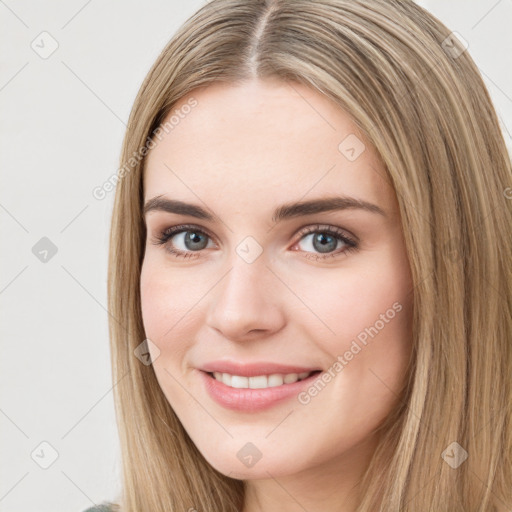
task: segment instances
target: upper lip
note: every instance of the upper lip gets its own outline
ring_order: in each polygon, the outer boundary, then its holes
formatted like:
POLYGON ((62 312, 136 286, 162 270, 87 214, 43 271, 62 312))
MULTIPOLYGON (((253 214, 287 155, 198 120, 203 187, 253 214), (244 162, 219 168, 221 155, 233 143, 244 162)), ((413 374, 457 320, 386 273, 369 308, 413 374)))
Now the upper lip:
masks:
POLYGON ((285 374, 310 372, 320 370, 322 368, 314 367, 309 367, 286 365, 270 362, 258 362, 246 363, 230 361, 219 361, 208 362, 203 365, 199 369, 206 372, 217 372, 249 377, 254 376, 276 374, 285 374))

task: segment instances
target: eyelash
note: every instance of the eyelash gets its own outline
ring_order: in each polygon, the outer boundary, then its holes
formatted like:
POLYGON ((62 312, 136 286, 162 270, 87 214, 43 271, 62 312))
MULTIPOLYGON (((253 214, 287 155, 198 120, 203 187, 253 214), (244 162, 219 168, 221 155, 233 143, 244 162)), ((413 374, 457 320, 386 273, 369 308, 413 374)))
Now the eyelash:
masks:
MULTIPOLYGON (((354 239, 350 237, 340 229, 334 226, 329 226, 317 224, 317 225, 307 227, 300 230, 298 234, 300 242, 304 236, 313 233, 320 233, 329 235, 334 237, 346 244, 345 248, 336 252, 328 253, 324 255, 317 253, 307 253, 306 259, 313 259, 312 256, 316 256, 315 261, 322 260, 342 254, 345 254, 358 249, 358 242, 354 239)), ((200 234, 212 239, 212 237, 205 231, 193 225, 178 225, 163 230, 154 238, 152 243, 156 245, 165 245, 175 235, 180 233, 189 231, 200 234)), ((200 251, 186 251, 176 250, 170 246, 165 249, 178 258, 194 258, 199 256, 200 251)))

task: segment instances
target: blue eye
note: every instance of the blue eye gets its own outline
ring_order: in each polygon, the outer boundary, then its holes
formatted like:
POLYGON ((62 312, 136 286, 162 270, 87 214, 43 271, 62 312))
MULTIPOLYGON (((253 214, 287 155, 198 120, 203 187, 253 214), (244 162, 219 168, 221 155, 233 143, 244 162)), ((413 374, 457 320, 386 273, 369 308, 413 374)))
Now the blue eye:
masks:
POLYGON ((210 239, 209 235, 202 230, 198 229, 194 226, 181 225, 179 226, 175 226, 166 229, 159 234, 155 242, 158 245, 167 245, 166 249, 172 254, 177 257, 189 258, 199 256, 198 252, 206 248, 205 240, 210 239), (178 243, 185 244, 185 250, 181 249, 176 249, 174 245, 176 243, 170 244, 171 239, 176 239, 180 235, 186 235, 181 237, 178 243))
MULTIPOLYGON (((300 251, 308 254, 307 258, 313 258, 320 260, 346 253, 358 249, 358 243, 339 227, 316 225, 305 228, 299 232, 299 239, 294 246, 298 245, 303 240, 309 238, 308 247, 319 252, 300 251)), ((167 228, 156 236, 153 243, 157 245, 166 245, 165 249, 175 257, 180 258, 195 258, 200 256, 200 252, 210 247, 209 242, 211 238, 204 230, 192 225, 180 225, 167 228), (182 248, 175 247, 180 244, 182 248)))
POLYGON ((358 248, 358 243, 351 237, 339 228, 332 226, 325 226, 318 225, 305 228, 299 233, 301 240, 310 239, 307 246, 318 252, 309 253, 308 258, 313 258, 319 260, 330 257, 334 257, 342 253, 346 253, 358 248), (342 249, 335 252, 331 252, 341 248, 342 249))

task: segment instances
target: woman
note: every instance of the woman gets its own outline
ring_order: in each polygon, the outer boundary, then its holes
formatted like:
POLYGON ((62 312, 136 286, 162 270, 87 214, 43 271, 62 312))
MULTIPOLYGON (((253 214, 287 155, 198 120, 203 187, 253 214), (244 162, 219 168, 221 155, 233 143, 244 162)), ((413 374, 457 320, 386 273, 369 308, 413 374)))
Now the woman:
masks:
POLYGON ((488 93, 464 45, 434 17, 410 1, 299 0, 295 1, 214 0, 197 12, 167 45, 144 81, 134 105, 124 143, 112 221, 109 272, 110 327, 114 388, 123 460, 123 494, 110 510, 135 511, 334 511, 500 511, 512 508, 511 351, 512 319, 511 164, 488 93))

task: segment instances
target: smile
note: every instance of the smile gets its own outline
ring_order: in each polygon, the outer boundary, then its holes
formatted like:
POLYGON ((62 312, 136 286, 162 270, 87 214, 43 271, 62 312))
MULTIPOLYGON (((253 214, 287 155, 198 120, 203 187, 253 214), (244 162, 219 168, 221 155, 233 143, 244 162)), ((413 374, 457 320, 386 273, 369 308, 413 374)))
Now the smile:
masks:
POLYGON ((229 374, 221 372, 214 372, 196 371, 207 393, 219 406, 239 412, 252 413, 260 412, 279 405, 284 404, 295 398, 317 379, 322 370, 315 370, 301 373, 257 375, 249 377, 229 374), (224 381, 226 378, 227 385, 224 381))
POLYGON ((282 374, 261 375, 248 377, 246 376, 233 375, 228 373, 214 372, 208 373, 218 381, 232 388, 238 388, 263 389, 273 387, 281 386, 284 384, 291 384, 309 377, 312 373, 318 373, 318 371, 309 372, 282 374))

